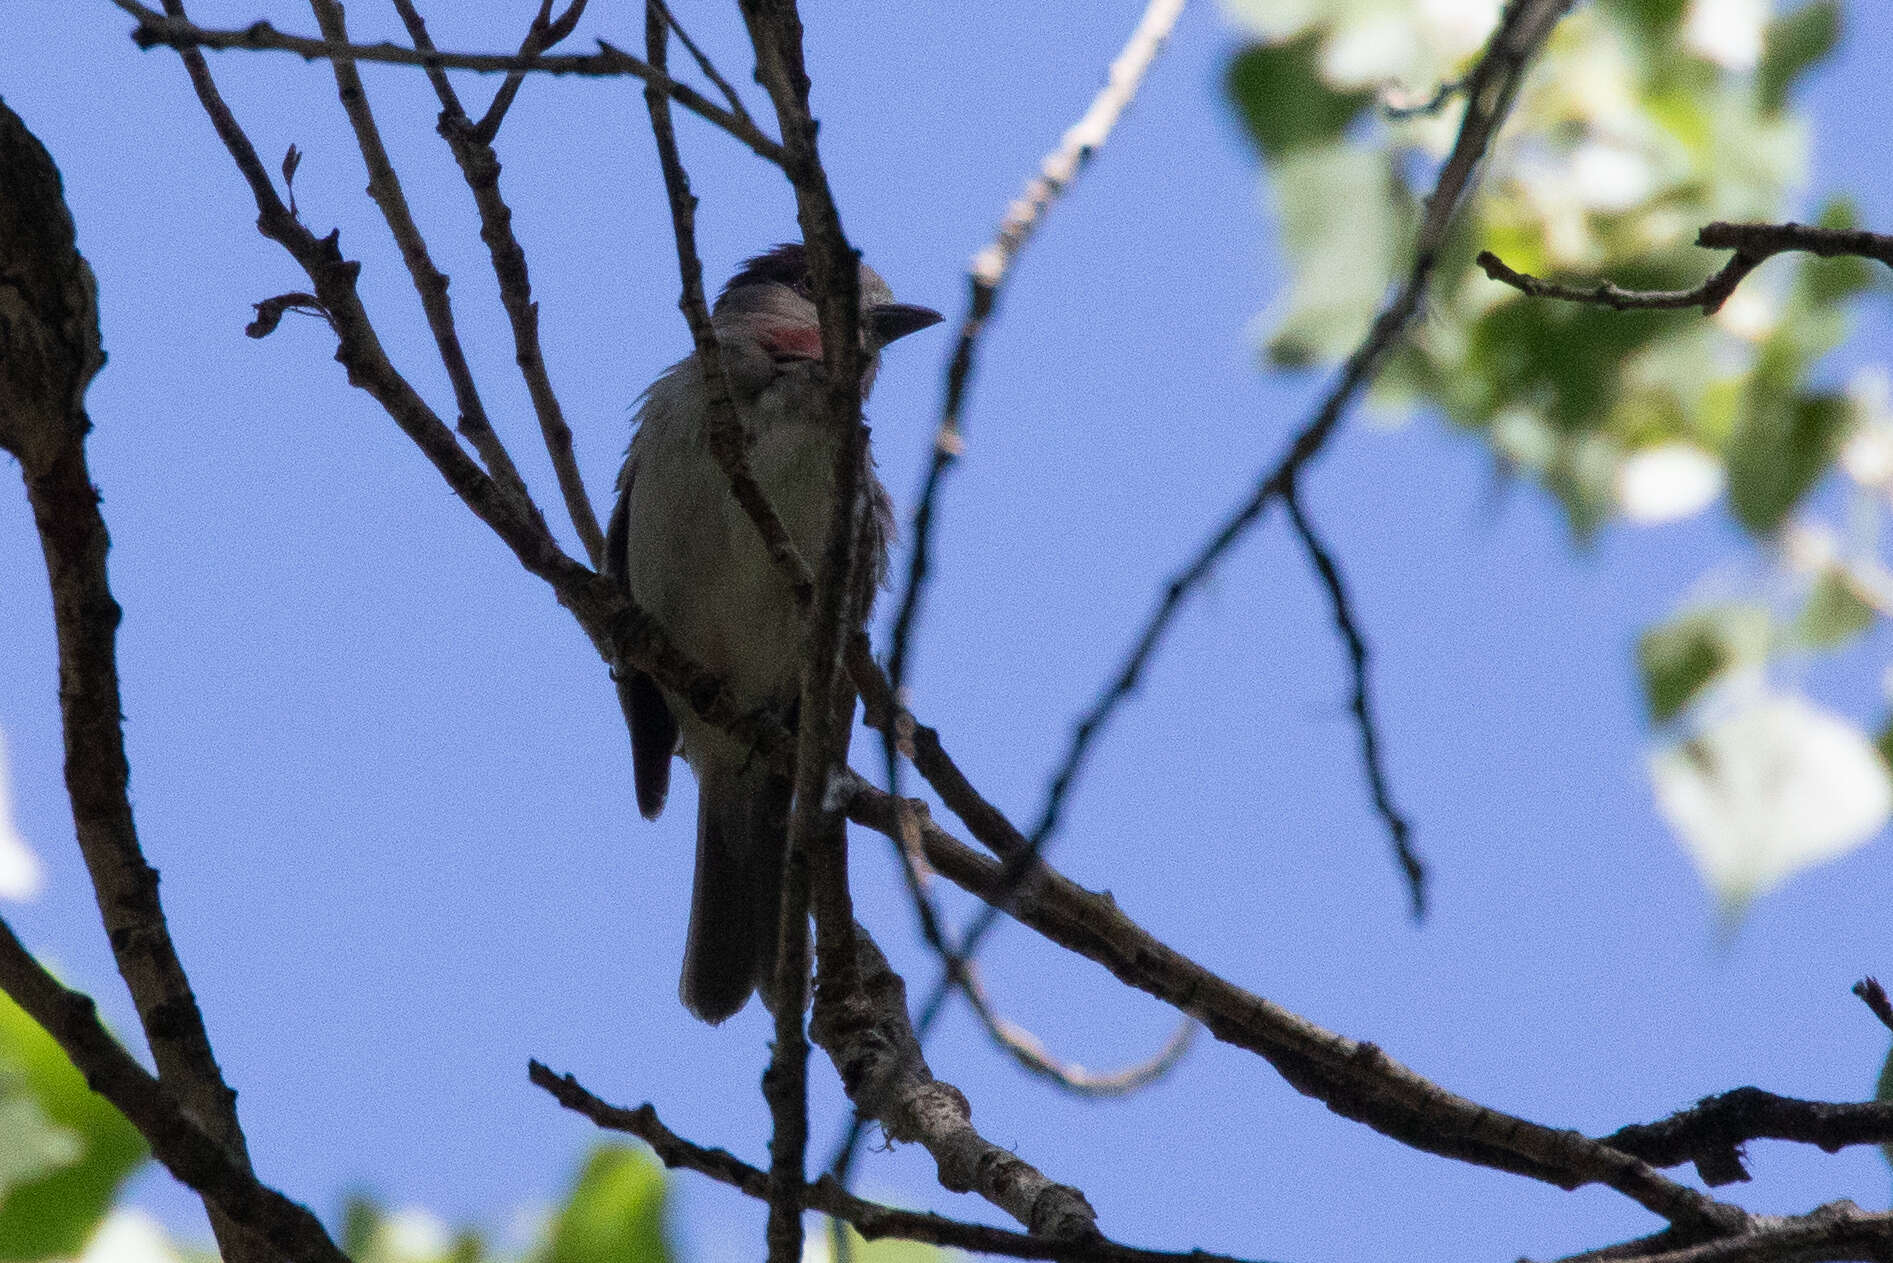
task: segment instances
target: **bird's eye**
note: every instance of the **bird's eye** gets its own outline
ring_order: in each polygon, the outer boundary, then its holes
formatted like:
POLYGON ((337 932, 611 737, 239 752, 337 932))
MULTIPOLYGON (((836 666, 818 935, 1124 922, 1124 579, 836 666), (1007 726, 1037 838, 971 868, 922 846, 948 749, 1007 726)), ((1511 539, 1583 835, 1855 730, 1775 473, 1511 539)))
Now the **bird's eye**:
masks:
POLYGON ((813 294, 812 279, 805 273, 796 280, 794 287, 796 293, 805 298, 812 298, 813 294))

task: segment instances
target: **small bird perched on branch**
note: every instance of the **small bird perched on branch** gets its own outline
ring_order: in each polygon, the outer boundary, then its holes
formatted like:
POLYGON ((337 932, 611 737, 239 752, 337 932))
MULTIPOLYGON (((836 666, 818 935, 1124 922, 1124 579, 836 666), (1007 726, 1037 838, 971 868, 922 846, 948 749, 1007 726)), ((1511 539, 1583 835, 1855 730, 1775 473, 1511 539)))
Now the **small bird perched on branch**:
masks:
MULTIPOLYGON (((681 648, 722 680, 732 701, 747 712, 764 706, 789 719, 799 696, 804 621, 791 585, 771 558, 754 523, 732 495, 728 477, 709 446, 706 393, 700 360, 694 355, 669 368, 644 394, 607 535, 605 571, 681 648)), ((693 1015, 715 1024, 737 1013, 759 986, 768 1000, 773 978, 792 782, 641 672, 626 667, 617 680, 632 736, 636 794, 641 814, 655 820, 665 806, 673 754, 683 753, 699 784, 696 871, 679 996, 693 1015)), ((803 245, 790 242, 747 261, 720 294, 711 313, 725 375, 745 434, 752 471, 802 557, 819 558, 835 505, 835 446, 847 439, 827 418, 820 327, 803 245)), ((884 345, 942 320, 935 310, 894 302, 886 282, 864 263, 860 269, 861 395, 868 395, 884 345)), ((885 567, 892 508, 869 460, 864 488, 872 518, 858 610, 864 619, 885 567)))

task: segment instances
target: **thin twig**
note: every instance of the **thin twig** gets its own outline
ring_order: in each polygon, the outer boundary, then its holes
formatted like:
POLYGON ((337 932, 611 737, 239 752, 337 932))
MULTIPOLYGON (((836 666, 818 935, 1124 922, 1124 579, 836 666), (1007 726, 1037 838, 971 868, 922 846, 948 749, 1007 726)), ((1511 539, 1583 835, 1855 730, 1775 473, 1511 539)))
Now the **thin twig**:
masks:
MULTIPOLYGON (((118 970, 125 981, 166 1091, 199 1118, 239 1171, 247 1172, 249 1159, 232 1091, 223 1078, 204 1021, 170 932, 159 894, 159 875, 142 853, 130 798, 115 637, 122 612, 111 591, 107 567, 108 535, 83 445, 90 423, 83 406, 84 392, 104 360, 92 272, 80 253, 54 161, 16 115, 0 103, 0 274, 8 279, 0 291, 0 445, 18 459, 47 566, 58 652, 65 780, 76 836, 118 970)), ((245 1263, 268 1256, 212 1207, 211 1218, 220 1249, 233 1260, 245 1263)))
MULTIPOLYGON (((929 1213, 901 1210, 855 1197, 826 1177, 808 1188, 808 1207, 854 1226, 866 1239, 899 1238, 1005 1257, 1062 1260, 1095 1260, 1099 1263, 1241 1263, 1228 1256, 1201 1251, 1182 1253, 1144 1250, 1099 1238, 1078 1242, 1056 1240, 952 1219, 929 1213)), ((564 1108, 583 1115, 600 1127, 644 1139, 668 1168, 689 1170, 727 1184, 758 1200, 767 1200, 771 1186, 768 1174, 723 1150, 696 1145, 666 1128, 649 1103, 630 1109, 610 1105, 589 1092, 570 1074, 559 1075, 534 1059, 529 1065, 531 1081, 551 1094, 564 1108)))
MULTIPOLYGON (((742 0, 740 6, 756 59, 756 76, 770 96, 784 144, 783 168, 794 189, 821 332, 828 432, 837 436, 831 466, 834 497, 807 615, 801 668, 793 799, 787 836, 791 862, 807 861, 806 903, 815 920, 817 973, 812 1033, 834 1062, 858 1107, 869 1085, 851 1076, 843 1059, 879 1018, 864 992, 858 960, 873 948, 855 924, 848 878, 846 820, 829 791, 832 776, 845 770, 856 698, 839 663, 849 633, 861 623, 870 529, 868 428, 861 414, 864 351, 860 334, 860 270, 857 253, 849 246, 819 153, 816 123, 809 109, 810 82, 803 59, 802 26, 793 0, 742 0)), ((770 1217, 771 1262, 799 1258, 806 1115, 800 1116, 792 1201, 781 1168, 770 1217), (794 1211, 795 1240, 788 1241, 787 1211, 794 1211)), ((785 905, 783 939, 806 932, 807 912, 785 905)), ((892 1130, 906 1122, 903 1097, 881 1102, 892 1130)), ((777 996, 779 1040, 790 995, 777 996)), ((799 984, 793 992, 798 1035, 801 1013, 799 984)), ((930 1132, 917 1127, 915 1137, 927 1142, 930 1132)))
MULTIPOLYGON (((497 127, 498 96, 481 125, 472 125, 446 73, 436 66, 426 69, 442 108, 438 129, 452 151, 474 198, 501 298, 514 339, 515 360, 525 381, 568 515, 594 569, 603 566, 604 538, 576 461, 572 433, 549 379, 539 335, 538 306, 533 300, 527 260, 512 228, 512 212, 499 191, 500 165, 489 136, 497 127)), ((545 1, 522 45, 521 55, 535 55, 573 25, 586 0, 576 0, 556 24, 548 22, 550 0, 545 1)), ((433 43, 412 0, 394 0, 417 48, 430 51, 433 43)), ((517 90, 517 75, 510 77, 500 91, 517 90)))
POLYGON ((995 237, 971 262, 968 276, 970 296, 946 374, 943 404, 930 462, 913 519, 912 542, 906 582, 893 624, 888 672, 897 696, 904 686, 912 634, 930 572, 932 536, 943 480, 963 450, 962 415, 966 392, 971 381, 979 341, 1015 260, 1054 204, 1065 193, 1110 134, 1133 99, 1182 12, 1186 0, 1150 0, 1136 27, 1108 69, 1106 83, 1081 117, 1042 161, 1039 174, 1029 181, 1022 196, 1009 205, 995 237))
POLYGON ((990 1036, 1029 1072, 1074 1095, 1089 1097, 1112 1097, 1130 1094, 1159 1080, 1179 1063, 1193 1042, 1199 1023, 1185 1016, 1154 1054, 1140 1061, 1110 1071, 1096 1071, 1055 1058, 1036 1035, 998 1013, 981 984, 976 967, 968 965, 968 984, 964 991, 976 1015, 986 1027, 990 1036))
POLYGON ((1716 313, 1747 275, 1776 254, 1792 252, 1810 253, 1823 258, 1847 256, 1873 259, 1893 268, 1893 236, 1857 230, 1824 228, 1793 223, 1734 223, 1717 221, 1701 228, 1696 244, 1701 248, 1734 250, 1733 256, 1703 283, 1691 289, 1675 291, 1640 291, 1623 289, 1608 281, 1582 287, 1544 280, 1512 269, 1490 251, 1482 251, 1475 260, 1488 276, 1534 297, 1609 307, 1616 310, 1701 308, 1705 316, 1716 313))
MULTIPOLYGON (((942 413, 914 518, 906 581, 893 625, 888 670, 890 695, 902 696, 914 630, 931 570, 931 546, 939 500, 947 473, 963 450, 962 413, 979 342, 1012 265, 1045 216, 1108 137, 1134 97, 1181 14, 1185 0, 1150 0, 1133 32, 1108 69, 1105 83, 1085 112, 1041 163, 1039 173, 1005 212, 994 240, 975 257, 968 270, 969 299, 946 375, 942 413)), ((991 1036, 1029 1068, 1076 1090, 1085 1077, 1064 1072, 1030 1036, 1001 1022, 979 994, 977 984, 948 939, 916 864, 917 843, 907 828, 896 843, 923 935, 941 960, 945 979, 962 989, 991 1036)), ((882 728, 883 761, 890 795, 903 803, 896 722, 882 728)), ((844 1183, 860 1132, 858 1121, 850 1127, 830 1167, 844 1183)), ((1161 1053, 1154 1064, 1172 1065, 1161 1053)), ((1188 1041, 1173 1041, 1179 1053, 1188 1041)))
MULTIPOLYGON (((435 267, 384 146, 358 71, 351 58, 341 54, 330 60, 338 92, 369 174, 368 194, 380 210, 396 242, 423 307, 439 356, 451 383, 459 413, 458 430, 473 444, 501 493, 515 500, 521 511, 536 512, 531 495, 502 441, 492 428, 459 339, 448 291, 448 278, 435 267)), ((340 48, 348 44, 344 13, 334 0, 309 0, 324 37, 340 48)))
MULTIPOLYGON (((1511 0, 1488 46, 1467 77, 1468 104, 1455 142, 1428 197, 1414 243, 1414 261, 1401 285, 1376 318, 1364 340, 1345 361, 1333 385, 1285 453, 1259 481, 1250 496, 1228 516, 1190 562, 1172 578, 1112 679, 1073 729, 1065 754, 1049 781, 1038 820, 1024 852, 1007 860, 1013 882, 1020 880, 1057 831, 1069 793, 1096 740, 1125 701, 1136 691, 1144 670, 1186 600, 1213 573, 1220 561, 1323 448, 1354 400, 1372 381, 1421 305, 1446 234, 1493 136, 1508 114, 1528 67, 1550 32, 1575 0, 1511 0)), ((970 956, 1001 915, 1003 901, 980 910, 961 939, 961 955, 970 956)), ((925 1031, 947 988, 938 984, 922 1012, 921 1027, 925 1031)))
MULTIPOLYGON (((519 50, 519 57, 535 57, 567 38, 585 11, 589 0, 572 0, 565 13, 555 20, 551 18, 551 0, 543 0, 519 50)), ((527 74, 525 70, 516 69, 509 72, 478 123, 471 128, 474 140, 483 145, 491 145, 527 74)), ((416 48, 432 51, 431 43, 423 44, 417 35, 416 48)), ((419 23, 418 18, 408 23, 412 32, 419 23)), ((403 4, 403 17, 406 22, 409 5, 403 4)))
POLYGON ((0 988, 54 1039, 85 1077, 86 1085, 112 1104, 142 1135, 159 1161, 181 1182, 205 1199, 223 1244, 231 1224, 248 1236, 249 1257, 293 1263, 350 1263, 311 1212, 257 1181, 241 1151, 208 1133, 197 1112, 182 1107, 172 1087, 149 1074, 100 1024, 90 996, 66 989, 26 951, 5 921, 0 919, 0 988))
POLYGON ((240 29, 213 30, 201 27, 180 16, 160 14, 135 0, 111 0, 139 22, 131 37, 142 47, 168 46, 179 49, 287 51, 311 60, 345 56, 353 61, 502 73, 517 71, 586 77, 636 77, 653 84, 684 107, 734 137, 769 162, 782 163, 782 147, 751 122, 720 107, 686 84, 678 83, 642 61, 600 40, 597 53, 523 57, 513 54, 426 52, 388 42, 339 48, 324 39, 284 34, 262 20, 240 29))
MULTIPOLYGON (((974 963, 956 958, 941 915, 930 890, 918 824, 898 795, 892 795, 901 814, 897 838, 891 838, 927 946, 940 958, 990 1038, 1026 1070, 1077 1096, 1093 1097, 1124 1096, 1150 1084, 1173 1068, 1190 1046, 1197 1023, 1186 1017, 1154 1055, 1112 1071, 1096 1071, 1056 1058, 1035 1034, 998 1012, 974 963)), ((846 1185, 848 1161, 859 1127, 853 1128, 829 1168, 846 1185)))
POLYGON ((733 115, 750 122, 750 115, 736 90, 692 39, 663 0, 653 0, 671 29, 690 53, 700 69, 723 94, 733 115))
MULTIPOLYGON (((748 440, 735 408, 703 285, 703 268, 696 246, 694 219, 697 203, 680 157, 669 107, 669 99, 655 84, 647 83, 645 97, 669 202, 682 289, 678 304, 690 327, 704 387, 708 446, 730 482, 732 494, 755 526, 773 561, 784 573, 800 605, 806 608, 813 597, 814 579, 780 517, 757 482, 748 462, 748 440)), ((647 54, 663 46, 647 43, 647 54)))
POLYGON ((1369 689, 1368 648, 1361 633, 1339 567, 1315 531, 1300 502, 1299 488, 1292 481, 1283 494, 1284 508, 1322 582, 1330 602, 1332 616, 1349 656, 1352 682, 1351 710, 1355 719, 1362 759, 1375 809, 1386 826, 1408 886, 1414 920, 1423 920, 1426 910, 1426 869, 1411 841, 1411 826, 1394 805, 1383 763, 1369 689))
POLYGON ((770 95, 784 140, 784 170, 792 185, 821 329, 825 404, 830 432, 838 435, 831 467, 834 499, 808 614, 801 681, 795 787, 789 833, 791 850, 803 849, 810 864, 810 900, 817 931, 817 1004, 843 1002, 852 988, 854 922, 847 878, 844 820, 827 792, 833 775, 845 769, 855 699, 839 666, 843 648, 861 620, 870 508, 868 430, 860 410, 865 351, 860 333, 859 257, 846 238, 817 144, 817 125, 808 107, 810 84, 804 62, 801 23, 793 0, 743 0, 741 8, 756 57, 756 77, 770 95))
POLYGON ((1861 999, 1884 1025, 1893 1028, 1893 1004, 1884 988, 1875 977, 1869 976, 1854 984, 1853 993, 1861 999))
POLYGON ((1667 310, 1700 307, 1705 315, 1716 313, 1740 283, 1762 260, 1739 252, 1701 285, 1684 291, 1630 291, 1607 281, 1588 286, 1575 286, 1546 280, 1513 270, 1490 251, 1481 251, 1474 261, 1490 279, 1506 284, 1531 297, 1605 306, 1618 310, 1667 310))
POLYGON ((1384 96, 1378 105, 1382 115, 1390 120, 1401 121, 1419 117, 1430 117, 1443 111, 1445 106, 1467 90, 1468 80, 1462 78, 1445 81, 1439 84, 1431 95, 1421 100, 1398 104, 1384 96))

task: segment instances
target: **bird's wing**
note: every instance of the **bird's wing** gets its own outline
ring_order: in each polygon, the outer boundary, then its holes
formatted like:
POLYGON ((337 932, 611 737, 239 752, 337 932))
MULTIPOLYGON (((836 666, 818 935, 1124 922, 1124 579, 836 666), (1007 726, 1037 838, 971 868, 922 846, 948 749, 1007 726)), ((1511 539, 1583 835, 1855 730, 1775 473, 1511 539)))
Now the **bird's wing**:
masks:
MULTIPOLYGON (((678 724, 661 692, 647 673, 622 665, 615 675, 618 694, 629 728, 633 751, 635 791, 639 810, 646 819, 656 819, 663 811, 668 791, 672 758, 680 742, 678 724)), ((618 481, 619 496, 606 533, 604 573, 620 591, 628 595, 629 503, 636 472, 636 449, 628 455, 618 481)))

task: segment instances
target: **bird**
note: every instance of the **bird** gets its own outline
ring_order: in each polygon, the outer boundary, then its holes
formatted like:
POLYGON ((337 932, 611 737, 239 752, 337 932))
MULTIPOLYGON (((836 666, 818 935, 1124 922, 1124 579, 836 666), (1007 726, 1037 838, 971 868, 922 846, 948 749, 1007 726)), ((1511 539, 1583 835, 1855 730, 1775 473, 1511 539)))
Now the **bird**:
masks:
MULTIPOLYGON (((655 619, 679 648, 722 680, 728 697, 746 713, 763 707, 792 724, 799 691, 804 619, 790 584, 769 555, 756 526, 735 499, 708 442, 706 388, 701 360, 694 354, 667 369, 642 396, 607 532, 604 571, 631 600, 655 619)), ((636 668, 621 665, 614 674, 632 738, 635 797, 642 816, 655 821, 666 805, 673 755, 682 754, 698 781, 695 875, 679 993, 686 1010, 713 1025, 738 1013, 758 989, 771 1008, 792 780, 636 668)), ((805 247, 792 241, 747 259, 719 294, 711 313, 722 366, 747 441, 751 470, 803 558, 819 557, 835 506, 834 457, 847 434, 831 422, 826 403, 821 333, 805 247)), ((861 397, 867 398, 883 347, 943 319, 930 308, 895 302, 887 283, 867 264, 860 264, 861 397)), ((893 507, 868 455, 864 471, 871 521, 858 609, 863 620, 885 573, 893 507)))

